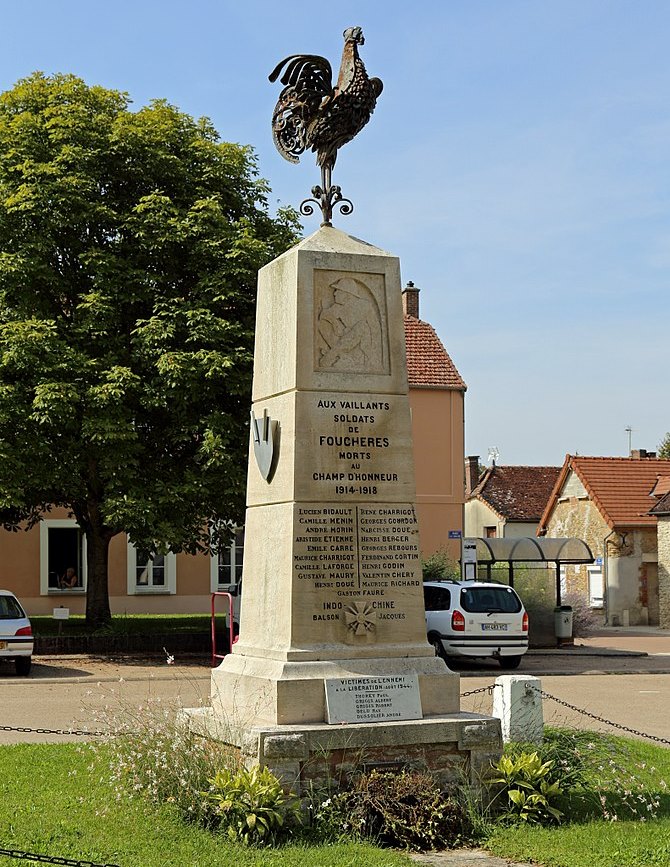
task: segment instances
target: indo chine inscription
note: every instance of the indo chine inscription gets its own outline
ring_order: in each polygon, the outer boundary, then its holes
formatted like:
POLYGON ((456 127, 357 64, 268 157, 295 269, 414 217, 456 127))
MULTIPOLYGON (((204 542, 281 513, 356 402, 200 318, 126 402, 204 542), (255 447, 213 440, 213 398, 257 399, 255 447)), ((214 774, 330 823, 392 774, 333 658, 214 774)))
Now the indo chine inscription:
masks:
POLYGON ((384 278, 377 274, 363 274, 317 270, 314 274, 315 345, 315 370, 330 371, 341 371, 366 374, 390 374, 388 343, 388 330, 384 278))

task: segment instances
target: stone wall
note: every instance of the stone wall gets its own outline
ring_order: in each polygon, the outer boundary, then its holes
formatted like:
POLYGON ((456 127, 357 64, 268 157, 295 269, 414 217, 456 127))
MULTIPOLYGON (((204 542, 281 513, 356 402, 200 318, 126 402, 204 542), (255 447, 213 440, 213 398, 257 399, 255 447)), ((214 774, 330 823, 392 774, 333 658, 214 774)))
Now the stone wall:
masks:
MULTIPOLYGON (((583 539, 588 545, 594 557, 607 558, 604 578, 608 621, 610 625, 621 625, 626 620, 630 625, 655 624, 658 619, 658 610, 655 585, 650 581, 651 565, 655 564, 656 540, 656 528, 641 528, 633 530, 625 530, 625 543, 621 545, 619 536, 612 536, 607 543, 607 551, 604 550, 604 539, 612 532, 592 500, 580 497, 573 497, 557 504, 547 525, 547 537, 575 537, 583 539)), ((576 593, 588 599, 589 590, 587 565, 569 566, 566 576, 566 588, 568 593, 576 593)))
MULTIPOLYGON (((594 557, 603 556, 603 540, 611 530, 596 507, 590 500, 573 498, 557 504, 547 525, 546 536, 551 537, 576 537, 586 542, 594 557)), ((575 567, 571 566, 566 572, 566 592, 579 594, 588 598, 588 575, 586 564, 575 567)))
POLYGON ((658 557, 659 612, 659 624, 662 628, 670 629, 670 516, 663 516, 658 518, 657 533, 658 557))

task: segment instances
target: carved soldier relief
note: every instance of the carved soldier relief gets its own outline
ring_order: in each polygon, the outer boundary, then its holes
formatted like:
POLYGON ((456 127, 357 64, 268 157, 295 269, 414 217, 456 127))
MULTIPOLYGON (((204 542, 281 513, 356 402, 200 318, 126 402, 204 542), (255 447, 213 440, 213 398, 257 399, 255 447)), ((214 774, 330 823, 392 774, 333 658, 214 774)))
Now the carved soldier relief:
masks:
POLYGON ((390 374, 384 280, 382 275, 318 270, 314 272, 315 328, 315 369, 370 374, 390 374))

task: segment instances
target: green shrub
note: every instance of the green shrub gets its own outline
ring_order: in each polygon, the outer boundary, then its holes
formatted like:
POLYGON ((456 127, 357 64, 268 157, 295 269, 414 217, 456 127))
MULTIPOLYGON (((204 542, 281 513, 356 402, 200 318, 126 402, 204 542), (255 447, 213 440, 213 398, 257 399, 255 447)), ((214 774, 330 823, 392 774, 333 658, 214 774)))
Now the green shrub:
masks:
POLYGON ((231 840, 241 842, 246 845, 255 844, 269 845, 278 842, 281 836, 300 821, 300 804, 294 797, 285 794, 277 777, 266 767, 255 766, 249 770, 241 767, 234 771, 222 769, 210 781, 210 790, 203 795, 214 805, 215 819, 231 840))
POLYGON ((349 790, 338 793, 322 803, 315 812, 314 823, 316 833, 325 838, 347 836, 371 840, 379 844, 418 851, 455 847, 469 836, 470 828, 463 808, 443 794, 430 774, 415 771, 387 772, 373 770, 357 777, 349 790))
POLYGON ((450 558, 446 551, 441 550, 434 553, 427 558, 422 559, 422 572, 424 581, 436 581, 450 578, 458 580, 460 577, 460 571, 458 562, 450 558))
POLYGON ((552 760, 543 762, 537 752, 521 752, 515 756, 503 755, 495 767, 499 775, 491 781, 502 786, 500 794, 507 802, 503 808, 501 816, 503 820, 520 821, 535 824, 560 823, 564 813, 554 805, 562 793, 559 783, 550 779, 554 764, 552 760))
POLYGON ((562 604, 571 606, 572 609, 573 637, 586 637, 592 634, 602 623, 602 618, 597 615, 585 596, 575 592, 569 592, 562 595, 562 604))

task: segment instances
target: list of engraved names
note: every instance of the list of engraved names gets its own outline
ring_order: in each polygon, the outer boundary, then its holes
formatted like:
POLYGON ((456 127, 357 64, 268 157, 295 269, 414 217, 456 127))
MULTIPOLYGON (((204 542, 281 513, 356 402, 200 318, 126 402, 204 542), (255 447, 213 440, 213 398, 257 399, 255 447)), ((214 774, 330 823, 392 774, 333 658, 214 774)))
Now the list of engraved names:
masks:
POLYGON ((415 570, 419 560, 418 534, 414 508, 407 504, 346 505, 333 503, 319 506, 297 506, 296 536, 294 542, 294 569, 299 578, 311 584, 315 589, 323 591, 323 610, 313 615, 314 620, 336 620, 343 601, 353 597, 368 599, 379 620, 405 620, 405 612, 394 597, 400 589, 421 586, 415 570))

